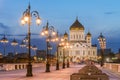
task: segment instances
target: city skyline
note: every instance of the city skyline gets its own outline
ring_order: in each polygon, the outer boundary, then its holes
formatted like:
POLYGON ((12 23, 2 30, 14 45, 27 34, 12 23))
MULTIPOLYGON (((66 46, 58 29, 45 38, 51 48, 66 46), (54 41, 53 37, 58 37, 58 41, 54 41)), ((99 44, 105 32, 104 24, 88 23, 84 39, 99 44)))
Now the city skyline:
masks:
MULTIPOLYGON (((78 16, 78 20, 83 24, 86 30, 86 34, 89 30, 90 31, 93 37, 93 42, 94 44, 98 43, 97 39, 101 32, 102 32, 105 37, 106 37, 107 43, 107 48, 112 48, 113 51, 117 52, 119 47, 120 48, 119 44, 120 44, 119 40, 120 38, 119 36, 120 32, 119 33, 120 26, 119 28, 120 22, 119 24, 120 18, 119 19, 120 13, 120 9, 119 11, 120 4, 119 6, 120 1, 118 0, 115 1, 111 0, 105 0, 107 1, 101 0, 78 0, 58 0, 60 1, 52 0, 53 1, 47 0, 35 0, 37 1, 30 0, 31 8, 32 11, 37 10, 39 13, 42 20, 42 22, 40 26, 36 26, 34 22, 32 23, 31 28, 31 32, 33 33, 40 34, 41 31, 43 26, 45 26, 47 22, 48 21, 50 25, 54 26, 60 33, 64 33, 66 30, 69 34, 69 28, 76 19, 77 15, 78 16)), ((1 9, 0 16, 0 34, 23 34, 27 34, 27 25, 23 26, 20 24, 20 20, 23 12, 27 9, 29 2, 29 0, 14 0, 10 1, 6 0, 0 0, 0 11, 1 9)), ((4 36, 0 36, 1 39, 4 36)), ((40 39, 40 36, 36 36, 39 37, 40 39)), ((10 38, 15 38, 13 37, 12 37, 10 38)))

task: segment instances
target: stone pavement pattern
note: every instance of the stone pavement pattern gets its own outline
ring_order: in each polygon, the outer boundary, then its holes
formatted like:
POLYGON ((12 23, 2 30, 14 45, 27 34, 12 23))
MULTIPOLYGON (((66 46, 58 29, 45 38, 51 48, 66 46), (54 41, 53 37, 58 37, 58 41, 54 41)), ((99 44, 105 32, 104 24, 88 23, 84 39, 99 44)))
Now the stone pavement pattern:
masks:
POLYGON ((94 65, 88 64, 90 65, 87 65, 81 69, 80 69, 78 73, 74 73, 70 76, 70 80, 109 80, 108 76, 104 73, 101 73, 103 72, 94 65))

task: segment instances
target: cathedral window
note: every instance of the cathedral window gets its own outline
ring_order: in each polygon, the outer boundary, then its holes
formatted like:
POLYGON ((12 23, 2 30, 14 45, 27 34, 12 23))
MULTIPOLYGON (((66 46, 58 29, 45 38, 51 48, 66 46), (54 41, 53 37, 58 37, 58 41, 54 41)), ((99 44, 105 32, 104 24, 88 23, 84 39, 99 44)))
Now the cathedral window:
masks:
POLYGON ((60 57, 62 54, 60 50, 60 52, 60 57))
POLYGON ((81 52, 77 50, 76 53, 76 55, 79 55, 80 53, 81 52))
POLYGON ((79 35, 79 39, 81 39, 81 35, 79 35))
POLYGON ((71 38, 72 40, 72 36, 71 34, 71 38))
POLYGON ((76 45, 76 47, 79 47, 79 45, 76 45))
POLYGON ((95 52, 93 50, 93 54, 95 57, 95 52))
POLYGON ((88 55, 90 55, 90 51, 88 51, 88 55))
POLYGON ((85 51, 83 51, 83 57, 85 55, 85 51))
POLYGON ((78 35, 76 35, 77 40, 78 39, 78 35))
POLYGON ((74 34, 74 38, 75 40, 75 36, 74 34))

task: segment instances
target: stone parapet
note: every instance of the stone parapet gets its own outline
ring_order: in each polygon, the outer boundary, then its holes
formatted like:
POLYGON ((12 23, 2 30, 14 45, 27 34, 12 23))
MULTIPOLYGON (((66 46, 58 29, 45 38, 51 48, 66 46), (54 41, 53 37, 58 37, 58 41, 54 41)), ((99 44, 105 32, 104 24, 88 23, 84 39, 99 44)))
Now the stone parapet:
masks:
MULTIPOLYGON (((27 63, 10 63, 12 64, 8 63, 10 64, 6 64, 2 63, 4 64, 0 64, 0 70, 5 70, 6 71, 13 70, 26 69, 26 67, 27 63)), ((32 63, 32 67, 42 67, 46 65, 43 63, 32 63)))
POLYGON ((115 72, 120 72, 120 64, 112 63, 105 63, 104 65, 104 69, 105 68, 109 69, 115 72))

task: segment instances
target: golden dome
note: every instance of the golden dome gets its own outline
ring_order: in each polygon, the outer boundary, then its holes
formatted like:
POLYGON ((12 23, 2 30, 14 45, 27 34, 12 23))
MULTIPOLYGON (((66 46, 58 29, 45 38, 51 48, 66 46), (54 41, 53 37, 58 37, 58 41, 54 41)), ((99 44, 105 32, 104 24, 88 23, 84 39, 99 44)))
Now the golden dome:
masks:
POLYGON ((68 35, 66 31, 64 34, 64 37, 68 37, 68 35))
POLYGON ((78 20, 77 18, 76 21, 70 26, 70 30, 84 30, 84 27, 78 20))

